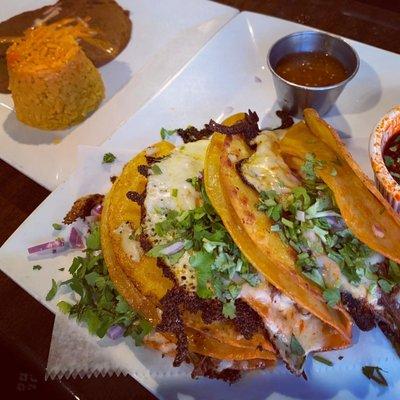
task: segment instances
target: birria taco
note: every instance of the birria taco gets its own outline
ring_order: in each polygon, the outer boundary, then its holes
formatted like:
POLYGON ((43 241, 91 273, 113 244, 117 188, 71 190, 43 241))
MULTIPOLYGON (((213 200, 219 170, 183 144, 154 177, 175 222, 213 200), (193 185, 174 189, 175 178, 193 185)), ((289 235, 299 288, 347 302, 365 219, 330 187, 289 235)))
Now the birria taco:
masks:
POLYGON ((398 350, 399 340, 400 220, 370 180, 364 175, 342 143, 336 132, 320 118, 314 110, 305 110, 305 120, 293 126, 286 133, 267 131, 251 133, 235 128, 247 115, 237 115, 231 122, 232 130, 214 123, 214 129, 222 133, 213 135, 206 162, 206 186, 212 203, 216 208, 235 242, 252 265, 273 285, 302 307, 345 336, 347 327, 346 310, 360 329, 369 330, 378 325, 398 350))
MULTIPOLYGON (((144 339, 147 345, 175 357, 174 366, 186 361, 194 363, 194 374, 234 380, 240 370, 264 368, 273 365, 280 357, 293 373, 301 374, 307 353, 348 347, 351 342, 351 322, 346 311, 340 306, 330 307, 318 289, 304 279, 295 266, 291 269, 285 267, 284 260, 294 261, 293 251, 277 236, 271 248, 263 250, 243 222, 229 193, 229 183, 223 180, 225 140, 230 143, 237 138, 242 143, 241 135, 213 135, 211 140, 203 138, 212 132, 213 122, 198 134, 194 128, 189 128, 186 138, 193 142, 177 147, 164 141, 148 147, 127 164, 105 198, 101 221, 101 237, 103 254, 111 277, 117 289, 130 305, 154 326, 155 330, 144 339), (269 251, 274 257, 266 256, 269 251)), ((251 115, 234 126, 234 131, 255 131, 251 115)), ((256 201, 249 208, 267 220, 266 214, 257 210, 258 194, 250 186, 246 186, 256 201)), ((250 149, 243 147, 246 157, 250 156, 250 149)), ((259 228, 257 220, 253 220, 254 227, 259 228)))

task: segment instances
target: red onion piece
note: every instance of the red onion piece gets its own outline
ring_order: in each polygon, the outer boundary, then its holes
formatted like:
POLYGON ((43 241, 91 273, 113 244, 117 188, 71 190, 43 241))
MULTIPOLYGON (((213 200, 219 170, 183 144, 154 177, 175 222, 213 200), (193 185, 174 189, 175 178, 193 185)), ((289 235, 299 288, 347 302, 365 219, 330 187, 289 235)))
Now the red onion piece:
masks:
POLYGON ((373 232, 376 237, 379 238, 383 238, 385 235, 384 231, 379 226, 375 224, 373 224, 372 227, 373 232))
POLYGON ((161 251, 162 254, 167 256, 175 254, 182 250, 184 247, 184 243, 183 241, 179 241, 172 244, 165 248, 161 251))
POLYGON ((107 335, 110 339, 114 340, 118 339, 123 336, 124 332, 125 332, 125 328, 124 328, 120 325, 113 325, 108 329, 107 334, 107 335))
POLYGON ((28 253, 31 254, 39 253, 40 252, 52 250, 54 252, 56 252, 58 248, 59 249, 64 247, 65 243, 64 239, 58 238, 56 240, 44 243, 28 248, 28 253))
POLYGON ((72 227, 69 238, 69 243, 72 249, 73 248, 83 248, 84 246, 84 245, 81 234, 79 232, 75 227, 72 227))
POLYGON ((91 215, 97 217, 99 217, 101 214, 103 207, 103 205, 101 204, 97 204, 99 205, 94 206, 91 211, 91 215))

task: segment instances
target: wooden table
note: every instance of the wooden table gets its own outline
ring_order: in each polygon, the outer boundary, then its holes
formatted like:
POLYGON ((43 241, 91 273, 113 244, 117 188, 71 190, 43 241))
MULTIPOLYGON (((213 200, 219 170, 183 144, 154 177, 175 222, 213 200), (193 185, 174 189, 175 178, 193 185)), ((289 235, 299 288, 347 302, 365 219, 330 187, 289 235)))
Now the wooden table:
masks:
MULTIPOLYGON (((40 399, 46 398, 61 399, 152 399, 155 398, 130 377, 121 377, 81 379, 67 379, 44 382, 44 374, 52 331, 53 315, 0 271, 0 353, 4 371, 1 376, 1 390, 11 394, 5 398, 40 399)), ((351 38, 394 52, 400 53, 400 1, 385 0, 222 0, 220 2, 237 8, 266 14, 301 23, 351 38)), ((47 196, 49 192, 5 163, 0 160, 0 246, 25 219, 47 196)))

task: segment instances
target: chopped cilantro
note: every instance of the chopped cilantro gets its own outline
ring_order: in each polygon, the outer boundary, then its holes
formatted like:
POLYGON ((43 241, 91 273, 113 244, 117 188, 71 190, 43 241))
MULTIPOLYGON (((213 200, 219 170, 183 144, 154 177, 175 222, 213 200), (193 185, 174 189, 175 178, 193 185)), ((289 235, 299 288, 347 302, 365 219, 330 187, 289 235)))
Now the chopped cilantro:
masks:
POLYGON ((333 367, 333 362, 319 355, 315 354, 314 356, 313 354, 313 359, 316 360, 316 361, 324 364, 331 367, 332 365, 333 367))
POLYGON ((101 246, 100 239, 100 228, 98 224, 93 224, 91 227, 90 233, 89 234, 86 238, 86 245, 87 249, 92 250, 100 250, 101 246))
POLYGON ((328 288, 323 291, 323 296, 327 302, 327 304, 331 307, 335 307, 340 300, 340 293, 339 289, 335 288, 328 288))
POLYGON ((174 188, 172 190, 172 196, 176 198, 178 194, 178 189, 174 188))
POLYGON ((196 270, 197 286, 197 294, 202 298, 212 298, 212 292, 208 286, 212 276, 211 267, 214 261, 213 255, 205 251, 199 251, 190 257, 189 261, 192 267, 196 270))
POLYGON ((389 260, 389 267, 388 274, 390 278, 391 281, 398 283, 400 283, 400 265, 395 262, 391 260, 389 260))
POLYGON ((175 134, 177 130, 168 130, 164 128, 161 128, 160 132, 160 136, 162 140, 166 140, 167 139, 175 134))
POLYGON ((115 155, 109 152, 103 155, 103 158, 102 163, 113 163, 115 161, 116 157, 115 155))
POLYGON ((176 264, 185 251, 189 251, 189 262, 195 272, 197 284, 197 295, 202 298, 217 298, 225 304, 225 311, 226 315, 234 315, 234 300, 239 296, 242 284, 247 283, 253 287, 260 283, 259 275, 252 268, 232 239, 223 224, 221 219, 214 209, 208 197, 201 177, 195 177, 187 180, 201 196, 202 204, 193 209, 180 212, 173 210, 160 210, 160 214, 164 217, 155 226, 155 233, 161 238, 160 242, 146 254, 153 257, 161 257, 170 265, 176 264), (166 256, 162 249, 178 241, 182 241, 184 245, 181 251, 171 256, 166 256))
POLYGON ((315 154, 312 154, 308 153, 305 158, 307 159, 301 168, 301 171, 305 174, 305 179, 309 181, 315 181, 317 177, 315 171, 315 169, 322 169, 326 163, 324 161, 318 160, 317 161, 315 154))
POLYGON ((57 223, 53 223, 52 226, 54 230, 62 230, 63 227, 62 224, 57 223))
POLYGON ((390 293, 395 285, 396 284, 385 279, 379 279, 378 282, 379 287, 386 293, 390 293))
POLYGON ((384 376, 383 376, 382 372, 386 372, 383 369, 377 366, 363 366, 362 368, 362 372, 369 380, 373 380, 374 381, 380 385, 388 387, 388 384, 384 376))
POLYGON ((51 288, 47 294, 45 299, 48 301, 52 300, 55 296, 57 292, 58 287, 57 283, 53 278, 52 280, 52 284, 51 288))
POLYGON ((157 164, 155 164, 151 166, 151 171, 152 169, 153 174, 157 175, 161 175, 162 173, 161 169, 160 168, 157 164))
POLYGON ((337 170, 334 168, 332 168, 330 175, 334 177, 337 176, 337 170))
POLYGON ((59 301, 57 304, 57 306, 60 310, 63 313, 69 315, 70 312, 73 305, 65 301, 59 301))
POLYGON ((390 292, 395 284, 400 283, 400 267, 393 263, 389 269, 389 276, 380 280, 374 265, 371 265, 372 250, 356 238, 347 227, 338 208, 333 195, 329 188, 316 176, 315 169, 320 168, 325 164, 315 159, 314 155, 307 155, 302 171, 307 176, 303 186, 295 188, 289 194, 279 195, 273 190, 261 192, 259 198, 258 209, 266 213, 273 221, 270 230, 279 234, 282 240, 293 248, 297 253, 296 266, 303 275, 325 290, 324 296, 330 306, 334 307, 340 300, 340 289, 327 289, 322 275, 323 267, 317 261, 318 255, 326 255, 338 265, 350 284, 358 285, 362 278, 369 280, 368 284, 371 291, 376 291, 378 283, 383 291, 390 292))
POLYGON ((394 159, 390 156, 384 156, 385 165, 388 167, 390 167, 394 165, 394 159))
POLYGON ((293 335, 292 334, 290 345, 290 349, 292 353, 293 354, 301 357, 305 355, 305 352, 303 348, 297 338, 293 335))
MULTIPOLYGON (((152 330, 152 326, 138 315, 117 291, 109 276, 100 247, 100 233, 97 223, 91 226, 91 233, 87 239, 87 248, 84 256, 78 256, 74 258, 69 270, 72 277, 60 285, 67 285, 77 296, 78 300, 74 303, 60 301, 57 305, 60 311, 76 319, 80 322, 85 322, 91 334, 94 334, 101 338, 107 333, 108 329, 114 325, 121 325, 125 330, 124 336, 131 336, 137 345, 141 343, 144 336, 152 330)), ((57 289, 57 283, 53 280, 52 288, 46 299, 49 300, 55 296, 57 289)))
POLYGON ((39 265, 35 265, 31 268, 34 270, 41 270, 42 267, 39 265))
POLYGON ((229 319, 235 318, 235 314, 236 310, 235 305, 233 301, 230 301, 223 304, 223 311, 222 309, 223 315, 227 318, 231 318, 229 319))

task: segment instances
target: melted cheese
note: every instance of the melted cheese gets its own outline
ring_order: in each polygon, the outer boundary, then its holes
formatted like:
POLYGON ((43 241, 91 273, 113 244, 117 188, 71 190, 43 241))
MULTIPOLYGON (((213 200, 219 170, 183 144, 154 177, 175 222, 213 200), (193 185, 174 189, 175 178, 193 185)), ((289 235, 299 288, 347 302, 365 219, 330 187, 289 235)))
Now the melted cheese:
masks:
MULTIPOLYGON (((159 222, 165 219, 165 213, 169 210, 175 210, 179 212, 193 209, 201 203, 200 195, 187 180, 200 175, 204 168, 205 153, 209 142, 208 140, 202 140, 195 142, 186 144, 174 150, 169 156, 154 164, 159 168, 160 173, 154 173, 154 171, 149 175, 146 190, 146 197, 144 203, 146 214, 143 226, 143 229, 153 243, 167 243, 173 238, 168 236, 161 238, 156 235, 154 227, 159 222)), ((194 292, 196 291, 197 283, 194 270, 190 265, 189 259, 193 252, 186 251, 177 263, 170 266, 177 279, 179 284, 186 286, 187 290, 194 292)))
POLYGON ((279 194, 288 193, 291 189, 301 185, 297 179, 291 172, 289 168, 282 158, 275 150, 277 146, 277 137, 273 132, 263 131, 253 142, 257 145, 257 149, 246 161, 242 162, 241 171, 246 180, 255 187, 258 192, 269 190, 274 190, 279 194))
POLYGON ((132 240, 133 231, 129 224, 130 223, 122 223, 114 232, 121 236, 121 242, 123 251, 135 262, 139 262, 144 252, 141 247, 139 242, 133 239, 132 240))
POLYGON ((324 347, 324 337, 321 333, 323 329, 323 324, 318 318, 297 306, 293 301, 284 294, 278 291, 266 282, 261 286, 254 288, 247 284, 243 285, 240 297, 244 300, 262 316, 265 328, 269 332, 270 336, 276 337, 289 347, 293 335, 298 339, 306 354, 312 351, 318 350, 324 347))

